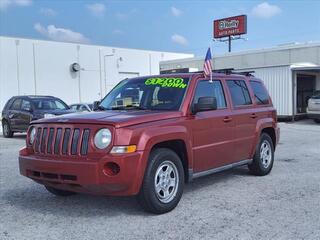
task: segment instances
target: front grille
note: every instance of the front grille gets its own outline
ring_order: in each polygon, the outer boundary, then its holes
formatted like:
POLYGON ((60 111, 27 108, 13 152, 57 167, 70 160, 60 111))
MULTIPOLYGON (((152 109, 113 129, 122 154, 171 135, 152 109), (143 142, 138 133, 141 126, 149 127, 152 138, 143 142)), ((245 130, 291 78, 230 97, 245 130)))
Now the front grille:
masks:
POLYGON ((68 127, 64 128, 60 127, 50 127, 44 126, 46 127, 37 127, 36 137, 33 146, 34 152, 42 154, 67 155, 87 155, 88 151, 89 143, 90 129, 72 128, 68 127))

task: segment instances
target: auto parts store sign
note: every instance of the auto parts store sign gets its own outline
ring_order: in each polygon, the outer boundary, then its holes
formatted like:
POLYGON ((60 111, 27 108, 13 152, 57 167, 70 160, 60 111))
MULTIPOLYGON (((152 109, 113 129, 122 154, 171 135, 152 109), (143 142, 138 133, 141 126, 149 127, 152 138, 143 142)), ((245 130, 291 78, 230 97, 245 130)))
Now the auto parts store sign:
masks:
POLYGON ((219 38, 226 37, 234 35, 239 35, 248 33, 247 32, 247 16, 245 15, 239 15, 241 16, 237 16, 216 20, 214 20, 214 38, 219 38))

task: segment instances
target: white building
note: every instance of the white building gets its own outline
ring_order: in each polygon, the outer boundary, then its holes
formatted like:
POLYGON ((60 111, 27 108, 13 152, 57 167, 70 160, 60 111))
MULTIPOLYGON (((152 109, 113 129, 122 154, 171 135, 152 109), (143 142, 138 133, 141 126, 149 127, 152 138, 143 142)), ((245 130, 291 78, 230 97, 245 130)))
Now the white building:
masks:
POLYGON ((187 54, 164 52, 142 50, 90 45, 37 40, 6 37, 0 36, 0 111, 3 109, 4 105, 9 98, 16 95, 52 95, 60 98, 69 104, 80 102, 92 102, 100 99, 117 83, 124 78, 154 74, 159 74, 159 61, 178 59, 181 58, 193 57, 193 54, 187 54), (72 71, 71 64, 76 63, 80 65, 80 71, 72 71))
MULTIPOLYGON (((293 117, 301 114, 305 114, 307 105, 307 99, 316 90, 320 90, 320 43, 311 43, 307 44, 301 44, 285 45, 269 49, 254 50, 235 53, 230 53, 217 56, 214 55, 213 64, 213 69, 220 69, 233 68, 240 71, 255 71, 254 75, 262 79, 269 91, 274 103, 280 117, 293 117)), ((164 72, 172 71, 179 71, 179 69, 194 69, 203 70, 203 58, 189 58, 170 61, 164 61, 160 63, 160 70, 164 72)))

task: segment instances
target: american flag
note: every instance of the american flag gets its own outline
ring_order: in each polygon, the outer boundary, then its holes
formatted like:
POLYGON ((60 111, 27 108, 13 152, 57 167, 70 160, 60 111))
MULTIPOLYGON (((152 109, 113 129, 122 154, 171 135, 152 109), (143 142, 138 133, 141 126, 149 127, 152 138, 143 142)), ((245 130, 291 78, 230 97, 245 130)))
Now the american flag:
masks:
POLYGON ((204 69, 204 73, 206 77, 209 77, 209 75, 211 79, 212 73, 212 68, 211 61, 212 59, 211 52, 210 48, 208 48, 205 59, 203 69, 204 69))

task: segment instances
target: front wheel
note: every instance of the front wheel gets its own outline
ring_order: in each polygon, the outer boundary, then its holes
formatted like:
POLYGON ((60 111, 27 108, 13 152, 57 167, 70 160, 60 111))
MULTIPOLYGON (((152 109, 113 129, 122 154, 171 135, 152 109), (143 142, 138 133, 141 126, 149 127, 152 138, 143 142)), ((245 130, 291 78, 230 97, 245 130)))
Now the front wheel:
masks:
POLYGON ((315 124, 316 123, 320 123, 320 119, 314 119, 315 124))
POLYGON ((184 180, 184 172, 182 163, 180 158, 176 153, 169 149, 164 148, 160 148, 152 151, 150 155, 149 162, 147 167, 142 185, 140 192, 138 196, 139 201, 143 208, 148 211, 153 213, 160 214, 168 212, 175 208, 179 202, 181 198, 183 192, 184 180))
POLYGON ((271 138, 268 134, 264 133, 262 133, 260 137, 260 140, 258 145, 257 145, 255 153, 253 158, 253 162, 250 164, 248 166, 251 173, 258 176, 263 176, 269 174, 273 166, 274 158, 274 147, 273 142, 271 138))

